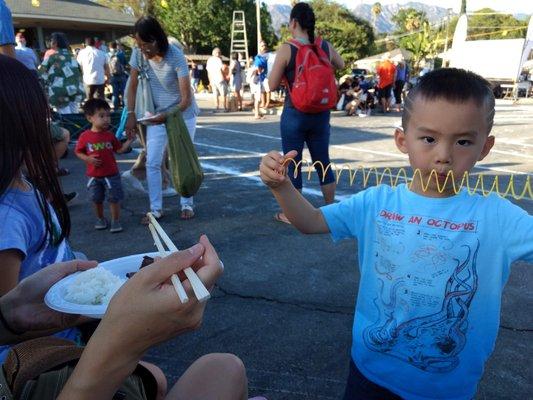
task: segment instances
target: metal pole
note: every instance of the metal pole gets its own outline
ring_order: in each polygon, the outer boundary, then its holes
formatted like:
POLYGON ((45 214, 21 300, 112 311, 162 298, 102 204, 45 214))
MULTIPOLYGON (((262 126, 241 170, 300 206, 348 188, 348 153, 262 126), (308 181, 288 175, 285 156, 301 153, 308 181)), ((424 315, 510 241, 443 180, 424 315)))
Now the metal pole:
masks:
POLYGON ((262 39, 261 34, 261 30, 260 11, 261 4, 260 0, 256 0, 256 10, 257 30, 257 54, 259 54, 259 45, 262 39))

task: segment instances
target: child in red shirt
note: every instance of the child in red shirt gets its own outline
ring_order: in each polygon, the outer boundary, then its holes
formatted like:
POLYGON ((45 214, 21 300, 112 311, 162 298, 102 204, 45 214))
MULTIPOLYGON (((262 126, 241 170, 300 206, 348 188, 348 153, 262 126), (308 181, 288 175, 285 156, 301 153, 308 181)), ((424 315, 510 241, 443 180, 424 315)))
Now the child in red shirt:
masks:
POLYGON ((91 129, 83 132, 80 136, 75 149, 75 154, 87 164, 86 174, 89 178, 87 186, 94 205, 97 218, 94 228, 98 230, 107 229, 108 223, 104 216, 103 204, 107 188, 107 199, 110 204, 111 224, 110 232, 115 233, 123 230, 119 220, 120 214, 120 202, 123 198, 123 193, 120 176, 114 153, 124 153, 130 146, 132 139, 127 140, 121 144, 112 132, 108 130, 110 123, 110 107, 106 101, 101 99, 89 99, 83 107, 86 118, 92 125, 91 129))

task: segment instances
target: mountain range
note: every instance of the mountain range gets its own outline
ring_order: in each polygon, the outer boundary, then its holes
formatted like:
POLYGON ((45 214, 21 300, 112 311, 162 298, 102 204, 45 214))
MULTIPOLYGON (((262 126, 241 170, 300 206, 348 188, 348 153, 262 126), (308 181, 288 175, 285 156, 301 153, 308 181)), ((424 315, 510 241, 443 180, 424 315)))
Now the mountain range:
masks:
MULTIPOLYGON (((376 21, 376 28, 378 32, 389 33, 395 31, 395 25, 391 18, 402 8, 407 8, 411 7, 425 12, 429 21, 434 22, 440 21, 447 17, 447 9, 442 7, 429 5, 418 2, 410 2, 405 4, 388 4, 382 6, 382 12, 378 17, 376 21)), ((271 15, 272 23, 274 30, 278 35, 282 24, 288 24, 291 6, 283 4, 269 4, 268 7, 271 15)), ((368 4, 359 4, 351 11, 357 16, 368 21, 373 25, 372 5, 368 4)))
MULTIPOLYGON (((400 9, 411 8, 425 12, 430 23, 442 21, 446 18, 448 12, 446 8, 424 4, 419 2, 411 2, 403 4, 392 4, 382 5, 382 11, 376 21, 376 30, 381 33, 390 33, 394 31, 396 27, 394 22, 392 21, 392 17, 397 14, 400 9)), ((373 25, 372 5, 368 4, 360 4, 351 11, 357 16, 368 21, 373 25)))

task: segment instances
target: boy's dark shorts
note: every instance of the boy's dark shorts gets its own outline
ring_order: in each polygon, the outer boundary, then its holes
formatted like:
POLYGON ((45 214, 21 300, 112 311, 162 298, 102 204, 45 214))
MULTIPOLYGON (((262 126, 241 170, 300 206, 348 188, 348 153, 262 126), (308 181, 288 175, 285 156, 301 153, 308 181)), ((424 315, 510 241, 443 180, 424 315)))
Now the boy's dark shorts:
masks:
POLYGON ((343 400, 401 400, 401 398, 385 388, 376 384, 365 377, 359 370, 353 361, 353 359, 350 359, 350 368, 343 400))
POLYGON ((123 200, 124 196, 122 187, 120 174, 107 177, 90 177, 87 186, 90 196, 91 201, 95 203, 103 203, 106 196, 106 189, 107 191, 107 200, 111 203, 118 203, 123 200))
POLYGON ((383 98, 387 99, 392 97, 391 91, 393 86, 392 84, 387 86, 383 88, 377 88, 377 96, 380 100, 383 98))

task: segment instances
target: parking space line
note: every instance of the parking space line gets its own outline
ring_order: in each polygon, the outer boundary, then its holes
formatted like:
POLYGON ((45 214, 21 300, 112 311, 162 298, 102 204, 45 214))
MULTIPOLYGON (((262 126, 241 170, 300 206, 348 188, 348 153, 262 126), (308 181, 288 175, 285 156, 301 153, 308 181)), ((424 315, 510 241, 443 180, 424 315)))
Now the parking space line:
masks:
MULTIPOLYGON (((356 152, 375 154, 380 155, 392 157, 404 160, 408 159, 407 155, 393 153, 389 152, 366 149, 356 148, 348 146, 342 145, 335 145, 333 144, 329 147, 348 150, 356 152)), ((280 141, 282 138, 265 135, 256 133, 230 129, 224 128, 218 128, 203 126, 202 128, 206 129, 223 131, 265 138, 280 141)), ((533 173, 518 171, 513 170, 505 168, 485 167, 481 165, 476 165, 475 168, 485 170, 505 173, 519 175, 533 176, 533 173)))
MULTIPOLYGON (((252 180, 253 181, 261 186, 263 185, 259 176, 259 170, 256 171, 244 173, 234 168, 211 164, 211 163, 202 162, 202 166, 206 169, 235 177, 240 177, 252 180)), ((322 192, 318 190, 310 188, 303 188, 303 193, 315 196, 322 196, 322 192)), ((206 147, 210 147, 232 151, 238 151, 238 149, 226 147, 212 145, 201 143, 195 143, 198 145, 206 147)), ((241 150, 239 151, 249 153, 250 157, 261 157, 265 154, 241 150)), ((396 179, 397 175, 383 172, 379 175, 389 178, 396 179)), ((335 199, 341 200, 346 199, 352 195, 345 195, 337 194, 335 199)), ((303 168, 301 173, 309 174, 309 169, 307 168, 303 168)), ((522 201, 531 202, 533 199, 523 198, 522 201)), ((482 194, 481 189, 477 189, 476 193, 482 194)), ((410 182, 412 181, 411 177, 406 179, 410 182)), ((474 173, 471 175, 478 175, 478 173, 474 173)))
MULTIPOLYGON (((262 182, 259 176, 259 171, 244 173, 236 169, 229 167, 225 167, 208 163, 202 162, 201 164, 203 168, 209 170, 234 177, 244 178, 252 181, 259 186, 265 186, 262 182)), ((303 188, 303 193, 309 195, 317 196, 322 197, 322 191, 311 188, 303 188)), ((336 195, 336 199, 343 200, 348 198, 351 196, 345 195, 336 195)))

